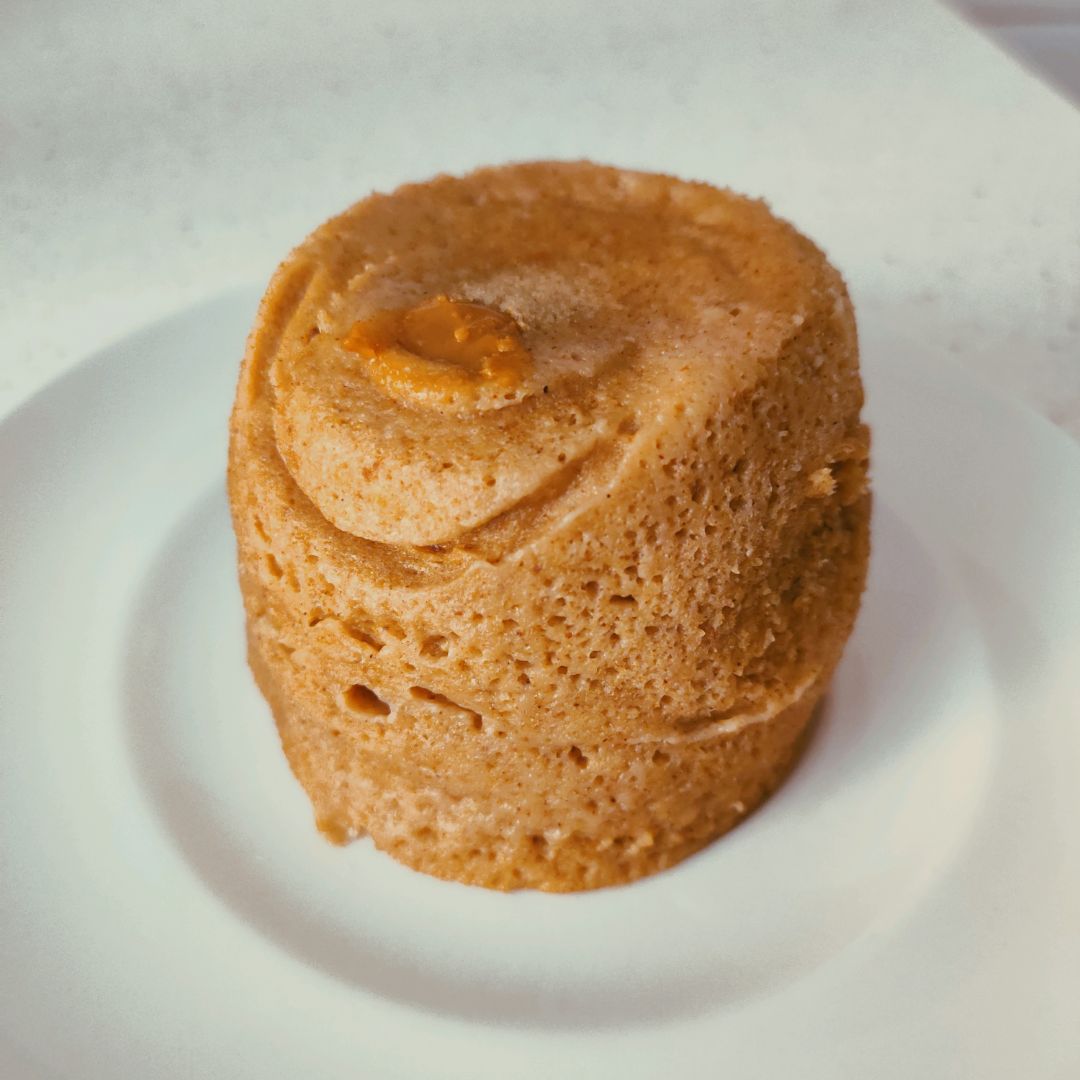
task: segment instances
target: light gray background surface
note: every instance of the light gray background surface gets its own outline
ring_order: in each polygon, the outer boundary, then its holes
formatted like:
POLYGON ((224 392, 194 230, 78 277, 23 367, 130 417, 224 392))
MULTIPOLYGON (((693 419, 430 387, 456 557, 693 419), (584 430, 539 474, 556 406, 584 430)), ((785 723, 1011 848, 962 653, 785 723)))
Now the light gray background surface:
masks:
POLYGON ((611 158, 631 126, 639 153, 620 164, 672 171, 763 195, 822 244, 847 275, 859 304, 889 304, 899 319, 1080 436, 1080 114, 1066 94, 1080 94, 1080 0, 1020 4, 967 0, 968 21, 928 0, 736 4, 596 5, 567 1, 519 4, 512 37, 493 35, 492 0, 446 5, 406 0, 396 5, 332 2, 313 9, 292 3, 191 0, 168 5, 16 0, 5 5, 0 43, 0 416, 81 357, 147 323, 235 285, 265 281, 279 258, 315 224, 374 188, 492 161, 538 156, 611 158), (542 71, 546 93, 524 92, 515 74, 523 64, 542 71), (689 56, 668 47, 688 21, 699 45, 689 56), (1063 93, 1028 73, 1040 69, 1063 93))

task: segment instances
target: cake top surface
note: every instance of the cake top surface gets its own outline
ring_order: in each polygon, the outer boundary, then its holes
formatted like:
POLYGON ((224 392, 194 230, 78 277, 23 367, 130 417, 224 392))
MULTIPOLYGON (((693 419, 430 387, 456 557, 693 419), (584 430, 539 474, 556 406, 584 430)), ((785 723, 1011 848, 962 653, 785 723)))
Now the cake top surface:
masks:
POLYGON ((591 454, 691 410, 722 411, 725 398, 751 382, 813 313, 835 302, 839 280, 814 246, 760 203, 708 185, 583 163, 532 163, 479 170, 463 178, 443 177, 366 199, 318 229, 288 260, 311 269, 300 322, 283 335, 271 368, 275 433, 281 457, 303 491, 334 526, 370 540, 420 545, 450 544, 564 478, 591 454))

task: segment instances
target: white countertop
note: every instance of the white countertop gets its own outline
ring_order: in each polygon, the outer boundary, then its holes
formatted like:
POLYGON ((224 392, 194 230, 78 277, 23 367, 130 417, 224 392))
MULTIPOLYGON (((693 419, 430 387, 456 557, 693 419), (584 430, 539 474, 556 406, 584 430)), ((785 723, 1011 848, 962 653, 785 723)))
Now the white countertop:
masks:
MULTIPOLYGON (((303 5, 189 0, 172 5, 17 1, 5 6, 0 73, 0 415, 80 358, 148 322, 233 286, 265 281, 279 258, 316 224, 373 188, 493 161, 540 156, 607 158, 631 131, 639 153, 616 163, 676 172, 762 195, 821 243, 846 274, 858 304, 877 304, 1080 436, 1080 112, 955 14, 929 1, 730 5, 705 2, 612 8, 566 0, 505 6, 498 0, 461 4, 331 2, 311 15, 303 5), (698 47, 689 56, 664 49, 675 25, 693 19, 698 47)), ((1080 96, 1080 4, 993 4, 972 0, 969 6, 995 36, 1080 96)))

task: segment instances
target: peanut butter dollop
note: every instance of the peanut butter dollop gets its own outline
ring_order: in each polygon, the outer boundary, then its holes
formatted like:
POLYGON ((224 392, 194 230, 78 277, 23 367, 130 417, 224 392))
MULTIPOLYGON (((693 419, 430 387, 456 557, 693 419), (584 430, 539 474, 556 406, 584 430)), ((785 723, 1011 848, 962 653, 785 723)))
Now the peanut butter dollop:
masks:
POLYGON ((462 400, 495 390, 514 391, 532 367, 532 357, 522 340, 521 328, 511 315, 491 307, 441 294, 412 308, 384 310, 354 324, 343 341, 344 348, 369 360, 369 376, 387 392, 399 398, 462 400))

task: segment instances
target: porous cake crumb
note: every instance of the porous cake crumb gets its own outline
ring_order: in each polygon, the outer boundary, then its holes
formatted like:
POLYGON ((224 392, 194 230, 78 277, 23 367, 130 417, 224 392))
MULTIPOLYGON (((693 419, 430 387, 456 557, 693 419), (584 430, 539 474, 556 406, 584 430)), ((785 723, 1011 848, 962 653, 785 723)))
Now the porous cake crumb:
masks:
POLYGON ((856 617, 868 559, 867 431, 863 423, 855 323, 843 281, 817 248, 759 202, 702 184, 583 163, 530 163, 441 178, 367 198, 317 230, 279 268, 262 303, 247 349, 232 417, 229 480, 252 669, 273 710, 286 756, 312 802, 318 827, 337 844, 367 833, 382 850, 425 873, 501 889, 579 890, 628 881, 670 866, 731 828, 773 791, 790 769, 856 617))

